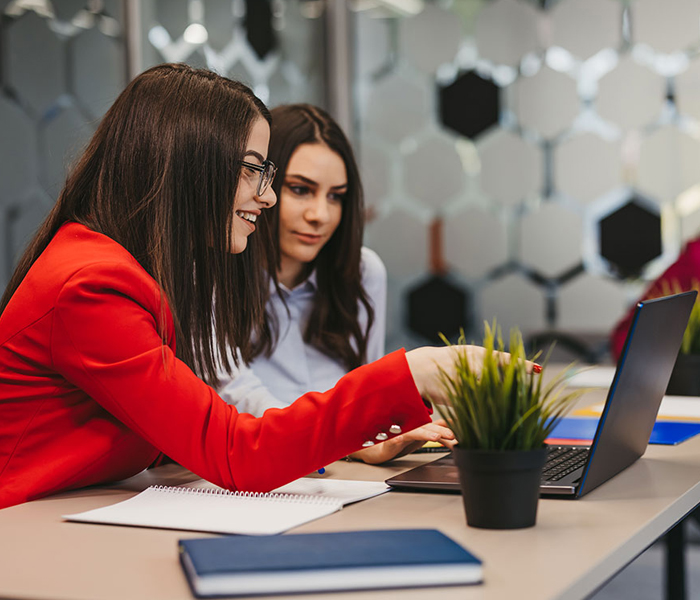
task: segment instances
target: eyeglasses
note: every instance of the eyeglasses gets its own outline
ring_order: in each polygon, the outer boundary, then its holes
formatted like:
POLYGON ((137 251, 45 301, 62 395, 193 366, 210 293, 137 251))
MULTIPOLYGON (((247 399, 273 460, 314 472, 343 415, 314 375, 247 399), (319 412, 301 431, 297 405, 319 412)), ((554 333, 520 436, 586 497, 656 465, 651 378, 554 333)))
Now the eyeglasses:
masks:
POLYGON ((260 174, 256 194, 258 196, 262 196, 271 184, 273 182, 277 169, 273 162, 269 160, 265 160, 262 165, 241 161, 241 165, 260 174))

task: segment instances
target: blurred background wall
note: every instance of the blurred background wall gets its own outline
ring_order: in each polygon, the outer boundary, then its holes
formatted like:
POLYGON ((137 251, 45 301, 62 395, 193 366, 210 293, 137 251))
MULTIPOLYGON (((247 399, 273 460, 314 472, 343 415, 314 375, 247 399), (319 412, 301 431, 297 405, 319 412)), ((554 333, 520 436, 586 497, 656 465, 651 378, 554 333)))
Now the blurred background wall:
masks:
POLYGON ((439 330, 453 339, 463 327, 469 338, 478 337, 483 320, 497 319, 505 329, 518 324, 527 335, 579 341, 589 357, 605 356, 604 337, 631 301, 676 257, 684 241, 700 234, 700 2, 686 0, 99 0, 0 0, 0 289, 6 282, 18 253, 59 193, 66 170, 114 97, 134 74, 158 62, 183 61, 244 81, 269 105, 305 100, 328 108, 353 138, 364 179, 370 216, 365 242, 382 256, 390 273, 388 349, 434 341, 439 330))

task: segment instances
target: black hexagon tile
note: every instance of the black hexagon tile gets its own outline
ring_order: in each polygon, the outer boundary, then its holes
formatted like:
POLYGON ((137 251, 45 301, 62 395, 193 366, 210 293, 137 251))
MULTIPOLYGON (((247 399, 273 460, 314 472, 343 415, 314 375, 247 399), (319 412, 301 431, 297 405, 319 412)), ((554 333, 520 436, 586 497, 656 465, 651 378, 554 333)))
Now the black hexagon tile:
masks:
POLYGON ((432 275, 426 280, 410 290, 407 295, 408 311, 408 326, 412 331, 433 342, 440 343, 439 333, 443 334, 449 339, 453 339, 460 333, 460 329, 468 330, 468 311, 469 305, 467 291, 458 287, 441 275, 432 275))
POLYGON ((497 85, 491 81, 480 76, 474 71, 469 71, 459 76, 451 85, 439 88, 439 99, 441 120, 446 127, 469 138, 474 138, 498 123, 500 111, 500 91, 497 85))
POLYGON ((275 33, 272 26, 272 10, 269 0, 247 0, 246 5, 246 11, 245 24, 247 32, 247 40, 258 56, 259 58, 263 58, 276 47, 276 42, 275 33))
POLYGON ((662 249, 661 240, 661 220, 658 212, 649 207, 649 202, 632 193, 627 202, 622 206, 602 219, 599 223, 600 255, 606 259, 614 273, 621 278, 626 278, 638 276, 646 264, 661 254, 662 249))

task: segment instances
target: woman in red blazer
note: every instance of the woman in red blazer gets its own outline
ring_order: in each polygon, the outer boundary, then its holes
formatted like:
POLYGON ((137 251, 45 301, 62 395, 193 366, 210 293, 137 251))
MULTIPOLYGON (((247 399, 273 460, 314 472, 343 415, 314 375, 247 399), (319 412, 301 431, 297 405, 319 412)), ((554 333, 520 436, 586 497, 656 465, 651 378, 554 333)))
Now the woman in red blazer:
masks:
MULTIPOLYGON (((399 351, 350 373, 327 393, 309 393, 286 409, 268 411, 260 418, 238 413, 212 390, 218 355, 230 371, 225 347, 237 347, 246 362, 251 356, 251 337, 261 322, 266 282, 260 267, 266 241, 253 234, 262 209, 273 205, 276 199, 269 186, 276 168, 266 160, 270 118, 267 109, 246 87, 206 71, 179 65, 160 65, 145 72, 132 81, 108 111, 66 183, 57 202, 24 253, 0 303, 0 508, 68 489, 117 480, 136 474, 164 453, 202 477, 227 489, 268 491, 353 452, 382 432, 391 437, 429 422, 430 410, 421 397, 440 398, 436 364, 450 369, 453 348, 423 348, 406 353, 399 351)), ((482 348, 466 347, 477 365, 482 348)))

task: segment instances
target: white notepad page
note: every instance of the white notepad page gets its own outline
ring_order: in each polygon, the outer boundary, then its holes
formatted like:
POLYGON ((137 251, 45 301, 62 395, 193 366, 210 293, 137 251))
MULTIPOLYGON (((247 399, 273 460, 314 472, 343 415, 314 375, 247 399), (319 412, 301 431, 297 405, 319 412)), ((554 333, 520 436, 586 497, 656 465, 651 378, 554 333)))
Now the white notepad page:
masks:
POLYGON ((131 498, 113 505, 76 514, 64 515, 64 519, 71 521, 106 524, 187 530, 218 533, 257 535, 277 534, 340 510, 344 504, 377 495, 387 490, 386 485, 375 482, 359 482, 336 480, 309 480, 297 480, 280 489, 282 493, 257 494, 230 492, 203 482, 203 486, 197 487, 197 483, 173 487, 153 486, 131 498), (286 492, 287 487, 310 490, 309 494, 301 495, 286 492))

